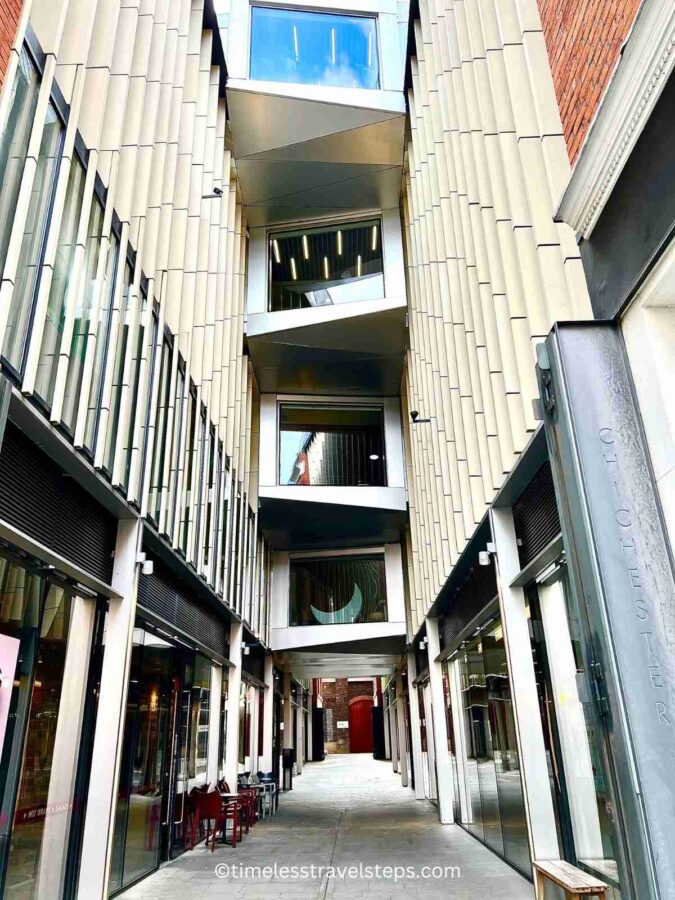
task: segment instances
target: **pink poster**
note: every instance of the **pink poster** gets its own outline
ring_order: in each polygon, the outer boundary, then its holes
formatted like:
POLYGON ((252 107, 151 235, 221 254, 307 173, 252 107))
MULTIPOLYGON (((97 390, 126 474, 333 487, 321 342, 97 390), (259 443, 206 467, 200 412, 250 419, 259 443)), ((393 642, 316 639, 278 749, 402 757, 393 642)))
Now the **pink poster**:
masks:
POLYGON ((9 713, 16 667, 20 644, 20 640, 0 634, 0 751, 2 750, 9 713))

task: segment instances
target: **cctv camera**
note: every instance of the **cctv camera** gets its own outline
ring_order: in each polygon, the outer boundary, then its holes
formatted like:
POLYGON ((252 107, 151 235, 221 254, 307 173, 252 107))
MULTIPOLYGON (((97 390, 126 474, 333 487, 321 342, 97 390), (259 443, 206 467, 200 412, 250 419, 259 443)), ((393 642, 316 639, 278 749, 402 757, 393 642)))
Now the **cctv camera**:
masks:
POLYGON ((216 186, 213 189, 213 193, 219 197, 223 195, 223 193, 222 189, 216 186))
POLYGON ((420 414, 417 410, 414 410, 410 411, 410 416, 413 422, 415 422, 418 418, 420 414))

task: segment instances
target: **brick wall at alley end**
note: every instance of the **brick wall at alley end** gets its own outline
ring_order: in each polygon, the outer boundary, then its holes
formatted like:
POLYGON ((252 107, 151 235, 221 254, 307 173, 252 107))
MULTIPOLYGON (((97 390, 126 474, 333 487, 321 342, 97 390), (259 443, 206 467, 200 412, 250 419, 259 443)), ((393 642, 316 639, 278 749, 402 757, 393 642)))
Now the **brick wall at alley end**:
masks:
POLYGON ((321 693, 323 700, 325 736, 325 749, 327 753, 350 753, 350 747, 348 723, 349 719, 349 701, 355 697, 364 695, 372 696, 373 690, 372 680, 368 679, 361 681, 350 681, 344 677, 333 680, 323 680, 321 686, 321 693), (339 727, 343 724, 347 722, 347 727, 339 727))

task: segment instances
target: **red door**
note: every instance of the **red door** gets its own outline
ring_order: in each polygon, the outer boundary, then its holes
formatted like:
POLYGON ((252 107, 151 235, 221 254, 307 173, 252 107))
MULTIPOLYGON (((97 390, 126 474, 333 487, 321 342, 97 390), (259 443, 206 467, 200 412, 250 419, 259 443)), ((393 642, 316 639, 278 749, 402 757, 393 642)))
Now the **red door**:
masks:
POLYGON ((373 699, 369 696, 362 696, 351 699, 349 709, 349 727, 350 753, 373 753, 372 717, 371 712, 373 705, 373 699))

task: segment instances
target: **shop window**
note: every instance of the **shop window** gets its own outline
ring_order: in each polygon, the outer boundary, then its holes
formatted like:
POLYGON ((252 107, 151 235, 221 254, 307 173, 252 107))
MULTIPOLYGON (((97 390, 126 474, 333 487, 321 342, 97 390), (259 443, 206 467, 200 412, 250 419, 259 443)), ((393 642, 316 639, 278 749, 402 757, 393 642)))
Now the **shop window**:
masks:
POLYGON ((80 667, 66 667, 67 654, 80 652, 87 635, 78 635, 79 648, 70 640, 76 603, 94 602, 76 600, 62 583, 25 569, 23 563, 1 556, 0 561, 0 646, 2 677, 12 686, 7 705, 0 706, 0 744, 3 750, 0 771, 0 881, 4 870, 5 896, 29 900, 44 896, 61 896, 67 866, 69 842, 77 845, 79 838, 72 830, 80 827, 84 818, 79 814, 86 801, 86 779, 69 780, 64 774, 73 770, 81 728, 80 713, 61 703, 63 695, 74 696, 79 689, 83 692, 85 718, 92 729, 95 718, 80 667))
POLYGON ((208 754, 208 737, 210 714, 210 695, 211 661, 205 657, 196 654, 192 691, 191 712, 191 741, 189 775, 199 783, 203 783, 207 772, 208 754))
POLYGON ((229 676, 227 668, 223 668, 222 675, 222 681, 220 703, 220 720, 219 743, 218 760, 219 758, 219 777, 224 776, 226 756, 227 714, 227 705, 229 682, 229 676))
POLYGON ((480 634, 472 639, 460 652, 463 701, 467 744, 467 763, 472 819, 467 827, 473 834, 523 872, 529 875, 530 863, 527 827, 522 789, 520 763, 517 745, 506 652, 501 622, 498 616, 483 627, 480 634))
POLYGON ((546 583, 530 587, 529 606, 532 612, 531 632, 543 729, 551 776, 551 786, 558 827, 565 858, 609 884, 618 895, 621 889, 624 860, 620 809, 616 802, 612 779, 606 763, 609 756, 606 727, 592 699, 594 695, 583 653, 584 637, 580 611, 563 570, 559 569, 546 583))
POLYGON ((375 17, 340 15, 299 10, 254 6, 251 10, 251 52, 250 75, 251 79, 341 87, 375 89, 379 87, 379 72, 376 21, 375 17))
POLYGON ((325 404, 306 405, 294 403, 282 403, 279 412, 279 485, 320 486, 386 486, 386 467, 383 419, 381 407, 353 406, 336 406, 325 404))
POLYGON ((290 599, 289 622, 290 626, 325 625, 383 622, 387 621, 387 608, 384 555, 380 554, 365 554, 361 555, 291 559, 290 566, 290 599))
POLYGON ((269 234, 270 311, 302 309, 367 300, 376 300, 384 297, 384 286, 381 223, 378 219, 362 222, 351 222, 334 225, 269 234))
MULTIPOLYGON (((64 132, 64 127, 54 104, 50 102, 47 107, 46 115, 32 187, 17 268, 16 279, 9 309, 2 355, 16 372, 21 372, 25 358, 26 340, 30 326, 44 251, 46 233, 50 215, 54 190, 57 178, 64 132)), ((10 213, 5 227, 9 227, 14 215, 10 213)))
MULTIPOLYGON (((117 803, 116 807, 109 889, 112 893, 157 867, 159 863, 162 806, 166 801, 167 786, 165 773, 171 723, 175 720, 180 736, 189 731, 183 712, 185 692, 179 676, 175 674, 174 649, 171 644, 137 625, 134 631, 117 803), (171 703, 178 704, 172 720, 171 703)), ((185 755, 180 739, 178 745, 177 778, 183 774, 185 755)))
POLYGON ((51 406, 65 320, 66 300, 72 274, 86 175, 85 168, 75 154, 71 162, 67 189, 46 314, 35 384, 35 392, 47 405, 51 406))

